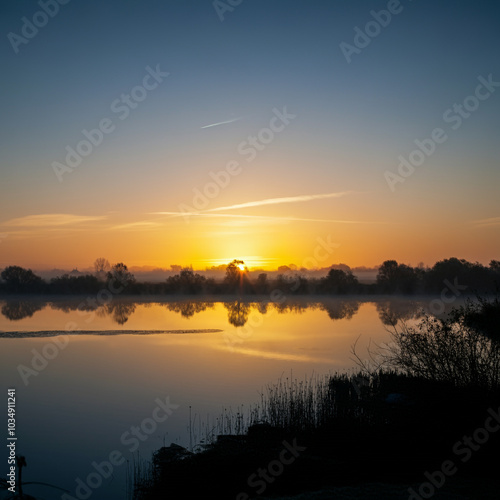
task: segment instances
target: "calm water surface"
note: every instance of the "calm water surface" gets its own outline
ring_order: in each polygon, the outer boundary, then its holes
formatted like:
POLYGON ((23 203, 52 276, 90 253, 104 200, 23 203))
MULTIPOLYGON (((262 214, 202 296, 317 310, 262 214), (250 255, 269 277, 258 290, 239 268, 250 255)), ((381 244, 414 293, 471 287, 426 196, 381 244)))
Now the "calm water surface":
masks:
MULTIPOLYGON (((364 356, 369 342, 381 343, 390 340, 386 325, 391 318, 413 320, 420 307, 428 308, 431 299, 372 299, 366 300, 294 301, 282 305, 231 301, 226 302, 180 301, 174 302, 114 301, 105 307, 82 306, 82 300, 44 302, 24 300, 0 302, 0 367, 5 410, 7 406, 7 388, 15 388, 17 395, 17 453, 26 456, 27 467, 23 472, 23 481, 43 481, 68 490, 73 498, 78 498, 75 491, 77 477, 84 481, 93 470, 92 463, 108 460, 110 453, 117 451, 131 463, 139 457, 149 459, 153 451, 172 442, 188 447, 203 438, 206 423, 215 419, 225 409, 244 410, 260 401, 260 394, 267 384, 277 382, 280 377, 301 378, 353 369, 351 347, 359 336, 358 351, 364 356), (157 398, 179 406, 142 441, 131 439, 131 428, 154 416, 157 398), (207 330, 222 330, 206 333, 157 333, 148 335, 133 333, 146 330, 207 330), (131 332, 112 335, 79 334, 65 336, 67 329, 113 333, 120 331, 131 332), (38 331, 53 332, 57 336, 35 338, 38 331), (192 425, 191 439, 189 431, 190 410, 192 425), (42 353, 53 359, 41 360, 42 353)), ((104 479, 101 486, 91 490, 91 499, 111 500, 125 498, 127 464, 114 467, 112 478, 104 479)), ((61 498, 62 493, 44 486, 26 486, 25 491, 43 498, 61 498)))

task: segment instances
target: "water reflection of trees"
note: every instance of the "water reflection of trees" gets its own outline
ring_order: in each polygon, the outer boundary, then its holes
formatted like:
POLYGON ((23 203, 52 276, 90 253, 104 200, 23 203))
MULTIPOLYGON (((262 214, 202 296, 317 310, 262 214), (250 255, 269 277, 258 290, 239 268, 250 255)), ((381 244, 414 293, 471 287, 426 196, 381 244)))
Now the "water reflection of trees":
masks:
POLYGON ((256 311, 263 315, 275 311, 279 314, 302 314, 308 311, 319 310, 326 311, 332 320, 347 319, 351 319, 358 311, 361 302, 352 300, 342 300, 338 301, 318 302, 297 301, 267 302, 248 303, 239 301, 225 303, 224 307, 229 311, 228 318, 229 323, 235 326, 242 326, 247 322, 248 318, 252 311, 256 311))
POLYGON ((121 325, 125 324, 128 320, 131 314, 135 311, 136 307, 136 303, 112 302, 106 306, 107 313, 112 316, 113 320, 117 323, 121 325))
POLYGON ((328 303, 323 303, 320 308, 328 313, 328 315, 332 320, 336 320, 345 319, 349 320, 359 311, 360 301, 346 301, 342 300, 328 303))
POLYGON ((414 301, 400 300, 388 300, 383 302, 378 302, 376 306, 381 322, 385 325, 394 325, 400 321, 404 321, 421 318, 423 314, 422 305, 414 301))
MULTIPOLYGON (((95 300, 78 299, 64 300, 47 302, 24 300, 26 301, 8 301, 3 304, 1 311, 4 316, 11 320, 18 320, 33 316, 33 314, 49 305, 53 309, 68 313, 76 311, 83 316, 86 324, 96 317, 103 318, 110 316, 115 323, 123 325, 135 311, 139 303, 147 307, 151 307, 152 303, 114 300, 105 304, 99 303, 95 300)), ((239 327, 245 325, 252 310, 264 315, 274 311, 281 315, 290 313, 301 314, 307 311, 318 310, 326 311, 332 320, 345 319, 351 319, 359 309, 360 302, 345 300, 321 302, 295 301, 274 302, 270 301, 250 302, 236 300, 222 303, 224 307, 228 312, 228 321, 231 325, 239 327)), ((198 300, 184 300, 180 301, 163 303, 168 310, 180 314, 185 318, 192 318, 194 315, 214 308, 216 303, 198 300)), ((384 307, 390 308, 392 303, 388 302, 384 307)))
POLYGON ((272 303, 273 308, 280 314, 289 313, 296 313, 300 314, 304 312, 308 309, 312 309, 316 307, 314 303, 310 303, 303 301, 288 301, 286 302, 277 303, 272 303))
POLYGON ((21 320, 25 318, 32 317, 34 313, 43 309, 47 304, 43 302, 25 301, 7 301, 2 305, 1 312, 5 317, 12 321, 21 320))
POLYGON ((235 302, 224 303, 224 307, 228 310, 228 319, 229 323, 236 327, 240 327, 245 325, 248 320, 248 317, 251 310, 253 304, 246 303, 239 301, 233 301, 235 302))
POLYGON ((137 303, 129 301, 111 301, 105 304, 99 303, 95 300, 73 300, 69 301, 54 301, 50 303, 52 309, 59 310, 67 313, 77 311, 84 317, 84 322, 89 323, 96 316, 100 318, 104 318, 110 315, 114 322, 121 325, 125 324, 136 309, 137 303))
MULTIPOLYGON (((48 302, 31 300, 11 300, 3 302, 1 313, 10 320, 19 320, 30 317, 48 305, 53 309, 62 311, 66 313, 77 311, 84 319, 85 323, 91 322, 95 317, 104 318, 109 316, 115 323, 122 325, 126 323, 139 304, 145 307, 151 307, 155 305, 165 306, 167 310, 179 314, 184 318, 190 318, 209 309, 213 309, 217 303, 213 301, 193 300, 184 300, 169 302, 136 302, 129 300, 112 300, 105 304, 100 303, 96 300, 81 298, 75 298, 48 302)), ((309 301, 305 300, 293 299, 279 302, 267 301, 252 302, 237 300, 223 302, 223 306, 227 311, 229 324, 239 327, 246 324, 251 313, 255 312, 264 316, 270 313, 287 314, 292 313, 297 314, 317 310, 326 312, 331 320, 352 319, 358 312, 363 301, 352 299, 334 299, 309 301)), ((401 320, 419 319, 422 315, 421 304, 415 301, 391 299, 382 301, 374 301, 381 322, 385 325, 392 325, 401 320)))
POLYGON ((209 302, 199 301, 183 301, 181 302, 175 302, 167 303, 166 306, 168 310, 173 312, 180 313, 184 318, 190 318, 196 314, 204 311, 208 309, 214 309, 214 304, 209 302))
POLYGON ((266 302, 258 302, 255 307, 260 314, 265 315, 268 311, 268 303, 266 302))

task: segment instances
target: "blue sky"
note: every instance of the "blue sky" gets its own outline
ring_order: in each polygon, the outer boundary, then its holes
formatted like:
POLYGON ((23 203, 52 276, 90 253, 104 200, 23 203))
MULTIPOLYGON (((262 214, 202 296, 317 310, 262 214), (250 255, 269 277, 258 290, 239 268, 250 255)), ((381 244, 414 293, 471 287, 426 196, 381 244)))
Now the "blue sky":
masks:
MULTIPOLYGON (((278 227, 287 249, 273 249, 264 242, 270 233, 255 229, 248 238, 263 240, 262 248, 239 254, 273 253, 298 261, 307 256, 306 242, 333 231, 344 251, 337 256, 356 265, 374 265, 386 256, 408 261, 423 260, 429 263, 455 252, 472 260, 489 261, 499 242, 497 223, 475 236, 478 248, 459 236, 482 220, 500 218, 498 197, 500 92, 494 93, 455 131, 442 121, 444 111, 474 93, 480 75, 499 81, 500 7, 496 2, 402 0, 390 23, 347 63, 339 44, 354 44, 355 26, 363 30, 375 11, 386 10, 389 2, 357 1, 282 1, 244 0, 220 19, 212 1, 70 1, 15 53, 8 33, 21 34, 25 16, 30 22, 41 8, 38 2, 5 1, 0 8, 2 79, 0 130, 1 198, 0 233, 9 233, 0 251, 0 267, 17 255, 25 265, 53 266, 62 254, 53 245, 66 248, 64 261, 86 264, 81 242, 88 246, 89 263, 104 250, 114 258, 157 265, 180 262, 186 255, 197 257, 185 249, 193 244, 193 231, 214 231, 213 226, 179 225, 176 220, 150 219, 151 212, 176 211, 180 203, 191 203, 194 187, 202 188, 210 179, 208 172, 222 170, 229 160, 241 159, 236 146, 268 124, 274 109, 287 110, 297 116, 211 204, 211 208, 275 198, 352 191, 351 197, 241 210, 240 215, 264 215, 362 221, 355 232, 336 225, 308 227, 288 223, 278 227), (397 158, 415 149, 414 140, 427 138, 436 126, 447 130, 450 138, 392 193, 383 172, 397 170, 397 158), (124 236, 106 242, 98 236, 111 227, 152 222, 151 231, 161 231, 161 237, 141 232, 137 237, 161 245, 165 232, 179 242, 164 257, 123 252, 124 236), (82 129, 94 129, 103 118, 110 118, 116 127, 81 165, 58 182, 51 163, 64 162, 66 146, 74 147, 83 138, 82 129), (39 227, 31 233, 11 221, 39 214, 62 214, 114 218, 107 227, 67 226, 49 241, 44 239, 55 227, 39 227), (170 73, 122 122, 110 108, 111 103, 141 83, 149 67, 170 73), (25 240, 39 242, 41 257, 30 259, 25 240), (395 234, 404 234, 405 241, 394 248, 389 239, 395 234), (420 244, 415 232, 429 235, 434 241, 420 244), (373 245, 373 255, 360 252, 359 245, 373 245), (233 120, 215 127, 203 126, 233 120)), ((207 258, 218 258, 216 247, 207 258)))

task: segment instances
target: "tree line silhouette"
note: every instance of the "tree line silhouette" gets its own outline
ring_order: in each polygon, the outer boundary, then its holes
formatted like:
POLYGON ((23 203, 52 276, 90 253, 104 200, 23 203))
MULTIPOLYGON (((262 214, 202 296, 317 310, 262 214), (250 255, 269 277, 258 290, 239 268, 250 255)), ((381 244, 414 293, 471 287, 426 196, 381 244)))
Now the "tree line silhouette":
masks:
POLYGON ((115 293, 146 295, 219 295, 228 294, 251 295, 298 295, 401 294, 452 293, 456 295, 497 291, 500 280, 500 261, 492 260, 488 266, 456 258, 451 258, 438 261, 432 268, 414 267, 389 259, 379 266, 375 283, 361 283, 347 266, 332 266, 324 278, 309 277, 300 272, 281 273, 270 279, 267 273, 260 273, 254 278, 242 261, 234 260, 227 265, 224 279, 219 280, 196 273, 192 268, 181 269, 179 273, 169 277, 163 282, 138 282, 124 263, 118 263, 112 266, 106 259, 100 258, 94 262, 94 272, 76 276, 68 273, 46 281, 32 271, 15 265, 6 267, 0 274, 0 292, 6 294, 96 294, 105 288, 115 293))

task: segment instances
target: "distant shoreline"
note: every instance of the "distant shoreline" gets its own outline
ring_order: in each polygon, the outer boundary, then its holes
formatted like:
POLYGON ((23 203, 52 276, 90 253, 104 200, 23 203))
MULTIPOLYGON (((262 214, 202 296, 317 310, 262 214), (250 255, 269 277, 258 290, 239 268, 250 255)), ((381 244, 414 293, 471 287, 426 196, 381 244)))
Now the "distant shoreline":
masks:
MULTIPOLYGON (((282 300, 273 300, 269 294, 241 294, 170 294, 166 295, 154 294, 122 294, 114 296, 112 300, 140 303, 165 303, 181 301, 188 301, 223 302, 238 301, 248 303, 262 302, 275 303, 297 301, 319 302, 333 300, 352 300, 364 302, 375 302, 383 300, 410 300, 419 301, 432 299, 441 297, 439 293, 417 294, 369 294, 365 293, 335 294, 290 294, 282 293, 282 300)), ((64 295, 58 294, 12 294, 0 293, 0 301, 15 300, 41 300, 48 303, 59 301, 75 301, 85 299, 94 294, 68 294, 64 295)), ((475 292, 461 293, 462 298, 476 296, 475 292)))

